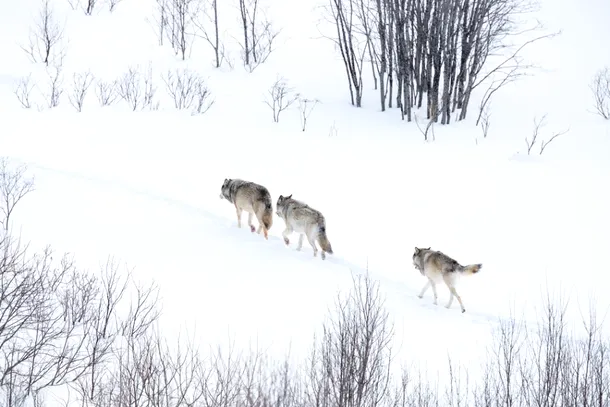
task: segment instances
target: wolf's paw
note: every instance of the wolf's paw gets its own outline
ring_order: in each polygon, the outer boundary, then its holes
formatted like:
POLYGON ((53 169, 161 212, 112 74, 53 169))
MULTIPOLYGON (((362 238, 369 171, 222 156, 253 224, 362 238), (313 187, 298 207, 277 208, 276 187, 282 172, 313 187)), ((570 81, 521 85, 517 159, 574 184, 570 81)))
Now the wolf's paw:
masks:
POLYGON ((290 245, 288 244, 290 243, 288 238, 284 238, 284 242, 286 245, 290 245))
POLYGON ((466 311, 464 307, 462 310, 462 313, 465 313, 466 311))
POLYGON ((423 298, 423 295, 417 295, 418 298, 421 299, 423 298))
POLYGON ((250 225, 251 232, 254 233, 256 229, 253 225, 250 225))
POLYGON ((324 252, 322 252, 321 255, 322 260, 325 260, 326 256, 324 252))

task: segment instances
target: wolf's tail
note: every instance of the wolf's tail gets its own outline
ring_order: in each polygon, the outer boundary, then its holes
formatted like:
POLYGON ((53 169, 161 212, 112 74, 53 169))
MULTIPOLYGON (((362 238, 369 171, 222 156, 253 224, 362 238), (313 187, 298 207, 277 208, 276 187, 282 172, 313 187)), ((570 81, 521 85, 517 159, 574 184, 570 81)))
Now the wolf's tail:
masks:
POLYGON ((482 267, 482 264, 471 264, 473 265, 468 265, 462 268, 461 272, 465 274, 474 274, 480 271, 482 267))
POLYGON ((319 224, 318 235, 318 241, 323 251, 330 254, 333 254, 333 252, 331 244, 326 234, 326 227, 324 223, 319 224))
POLYGON ((270 229, 273 223, 273 214, 271 201, 270 200, 265 202, 265 206, 264 211, 262 217, 262 222, 264 227, 268 230, 270 229))

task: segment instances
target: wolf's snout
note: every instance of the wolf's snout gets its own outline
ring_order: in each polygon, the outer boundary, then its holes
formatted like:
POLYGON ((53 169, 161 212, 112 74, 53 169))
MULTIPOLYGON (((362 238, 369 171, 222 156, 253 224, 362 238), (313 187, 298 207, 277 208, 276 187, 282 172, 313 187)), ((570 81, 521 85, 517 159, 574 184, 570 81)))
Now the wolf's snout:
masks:
POLYGON ((224 198, 222 194, 219 194, 220 199, 223 199, 224 198))

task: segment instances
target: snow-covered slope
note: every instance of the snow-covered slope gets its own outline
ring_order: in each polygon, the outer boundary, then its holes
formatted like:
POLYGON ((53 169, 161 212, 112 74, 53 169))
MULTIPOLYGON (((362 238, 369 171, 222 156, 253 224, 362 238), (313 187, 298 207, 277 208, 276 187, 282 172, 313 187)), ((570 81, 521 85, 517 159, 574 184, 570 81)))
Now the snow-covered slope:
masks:
MULTIPOLYGON (((72 252, 81 266, 94 269, 110 255, 126 263, 140 279, 157 281, 161 289, 164 325, 168 336, 196 326, 201 343, 222 343, 230 332, 243 344, 256 337, 280 356, 289 348, 304 356, 339 290, 349 290, 352 275, 368 272, 379 282, 396 329, 397 359, 426 363, 432 368, 445 366, 447 353, 469 364, 483 355, 495 323, 515 311, 532 321, 546 285, 567 292, 574 300, 570 313, 576 317, 589 298, 596 298, 601 311, 610 305, 603 282, 606 275, 610 200, 608 193, 610 136, 608 124, 580 109, 569 115, 563 108, 571 97, 565 89, 583 89, 589 81, 575 77, 558 96, 556 84, 579 70, 574 65, 565 69, 549 56, 554 75, 524 79, 498 98, 489 137, 483 140, 479 128, 466 121, 435 129, 436 141, 425 143, 416 125, 402 122, 397 111, 378 112, 375 91, 368 88, 363 109, 350 107, 343 70, 330 42, 313 38, 315 17, 309 4, 279 5, 274 14, 286 13, 284 42, 271 59, 251 74, 241 68, 214 70, 200 55, 186 62, 177 61, 170 50, 159 47, 147 20, 152 4, 143 0, 125 0, 112 15, 84 16, 57 2, 66 19, 70 47, 65 66, 67 87, 73 74, 90 68, 94 75, 110 80, 126 71, 131 64, 150 62, 156 79, 171 66, 189 66, 206 74, 216 103, 203 117, 175 112, 158 79, 161 108, 157 111, 130 112, 124 107, 99 107, 92 91, 81 113, 76 113, 66 100, 53 110, 21 109, 12 91, 19 78, 33 71, 44 94, 42 67, 29 64, 16 43, 27 37, 28 13, 36 11, 34 2, 0 7, 1 24, 0 105, 1 110, 0 154, 28 165, 37 189, 21 203, 15 218, 22 234, 35 248, 50 244, 59 252, 72 252), (267 186, 275 203, 279 195, 291 194, 323 212, 335 255, 315 259, 307 243, 300 252, 282 243, 283 222, 275 216, 269 240, 236 227, 234 208, 218 197, 223 178, 244 178, 267 186), (458 287, 468 312, 461 314, 457 303, 445 310, 449 291, 440 286, 438 307, 433 305, 430 290, 423 299, 415 297, 426 281, 411 265, 414 246, 438 248, 463 264, 483 263, 482 273, 463 279, 458 287), (262 99, 278 73, 287 77, 296 90, 321 101, 309 119, 307 131, 301 132, 297 110, 286 110, 276 124, 262 99), (540 156, 523 153, 534 119, 549 110, 548 134, 570 128, 540 156)), ((575 32, 576 20, 562 20, 552 13, 554 25, 573 27, 547 52, 564 53, 569 44, 579 50, 583 40, 597 42, 596 34, 575 32)), ((576 3, 565 0, 562 7, 572 10, 576 3)), ((576 99, 585 103, 586 90, 576 99)), ((603 21, 594 26, 604 30, 603 21)))

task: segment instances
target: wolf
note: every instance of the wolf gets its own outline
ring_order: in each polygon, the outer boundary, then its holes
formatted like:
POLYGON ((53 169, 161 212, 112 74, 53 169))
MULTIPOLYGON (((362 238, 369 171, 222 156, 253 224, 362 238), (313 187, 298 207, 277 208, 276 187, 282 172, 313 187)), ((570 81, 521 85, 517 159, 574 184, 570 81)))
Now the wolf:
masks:
POLYGON ((314 257, 316 257, 318 250, 316 246, 316 240, 321 248, 321 257, 324 261, 326 257, 326 253, 333 254, 332 246, 328 239, 326 232, 326 224, 325 219, 321 212, 312 208, 303 202, 293 199, 292 194, 285 197, 281 195, 278 199, 276 205, 276 214, 285 221, 286 227, 282 234, 285 244, 289 245, 288 235, 295 231, 300 234, 297 250, 302 249, 303 239, 305 235, 313 249, 314 257))
POLYGON ((256 230, 252 223, 252 218, 254 214, 259 222, 259 225, 257 233, 260 234, 262 229, 265 239, 268 239, 268 232, 273 223, 273 219, 272 198, 267 188, 256 183, 239 179, 225 179, 222 185, 221 190, 220 198, 227 200, 235 206, 237 215, 238 227, 241 228, 241 215, 244 210, 248 213, 248 224, 252 232, 256 230))
POLYGON ((442 279, 445 284, 449 289, 450 293, 450 298, 446 308, 450 308, 454 297, 456 297, 464 314, 465 308, 462 301, 455 288, 455 284, 459 276, 464 274, 468 275, 478 273, 481 269, 483 264, 473 264, 465 266, 460 265, 457 261, 440 251, 431 250, 431 248, 420 248, 416 247, 412 257, 414 266, 420 273, 429 279, 418 296, 420 299, 431 285, 434 296, 434 304, 437 305, 437 297, 436 284, 442 279))

